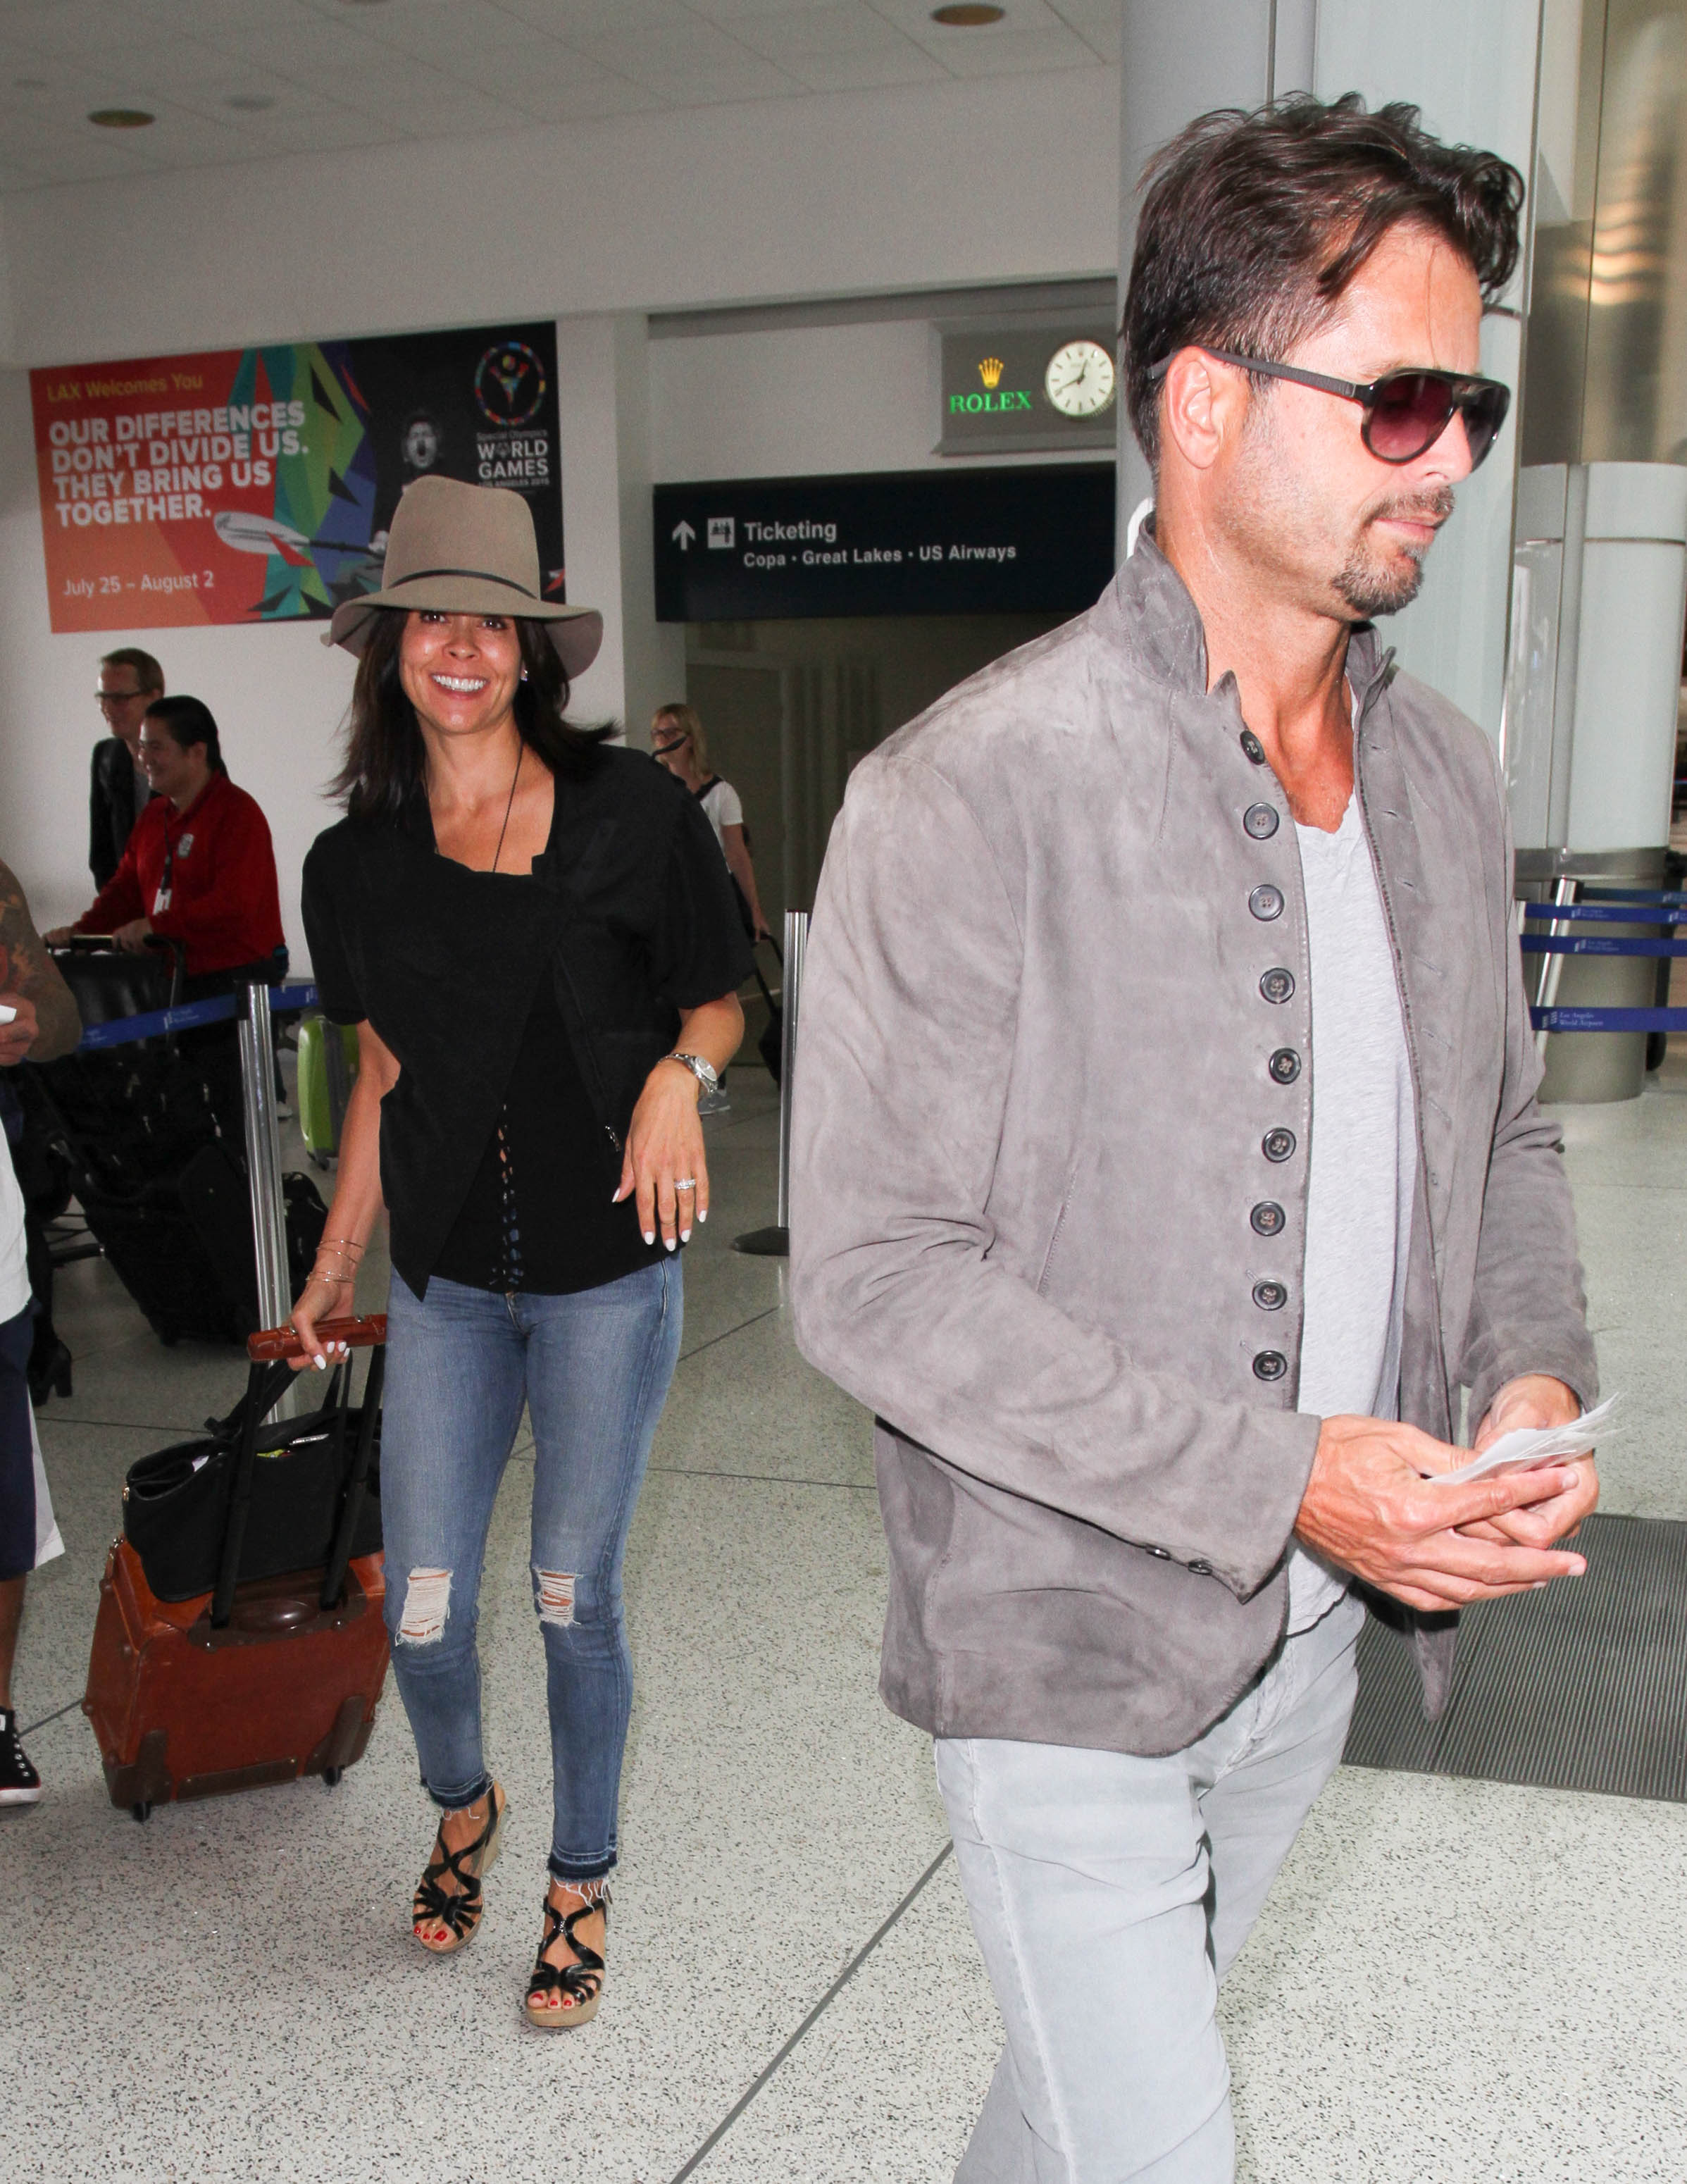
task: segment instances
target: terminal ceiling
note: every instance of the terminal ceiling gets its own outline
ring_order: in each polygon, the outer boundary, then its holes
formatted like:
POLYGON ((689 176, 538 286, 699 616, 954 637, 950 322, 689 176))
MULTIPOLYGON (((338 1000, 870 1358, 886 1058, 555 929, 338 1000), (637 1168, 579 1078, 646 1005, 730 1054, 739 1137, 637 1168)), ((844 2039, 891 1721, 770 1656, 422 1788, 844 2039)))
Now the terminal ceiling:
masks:
POLYGON ((558 122, 971 77, 1100 67, 1118 58, 1119 0, 1006 0, 1005 20, 985 29, 949 29, 932 21, 932 0, 0 0, 0 191, 298 154, 307 157, 407 140, 499 136, 558 122), (154 117, 150 125, 117 129, 92 125, 91 111, 135 109, 154 117))

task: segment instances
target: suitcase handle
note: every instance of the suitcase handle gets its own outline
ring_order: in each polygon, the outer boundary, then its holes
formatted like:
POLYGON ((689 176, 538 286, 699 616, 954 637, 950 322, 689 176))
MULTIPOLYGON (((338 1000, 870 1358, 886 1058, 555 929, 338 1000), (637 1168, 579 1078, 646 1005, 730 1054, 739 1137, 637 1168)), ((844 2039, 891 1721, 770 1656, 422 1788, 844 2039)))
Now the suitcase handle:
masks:
MULTIPOLYGON (((327 1320, 318 1323, 317 1333, 325 1346, 341 1341, 351 1347, 384 1346, 387 1340, 387 1318, 385 1313, 327 1320)), ((291 1325, 259 1332, 249 1337, 247 1346, 249 1358, 255 1363, 289 1360, 304 1355, 298 1335, 291 1325)))

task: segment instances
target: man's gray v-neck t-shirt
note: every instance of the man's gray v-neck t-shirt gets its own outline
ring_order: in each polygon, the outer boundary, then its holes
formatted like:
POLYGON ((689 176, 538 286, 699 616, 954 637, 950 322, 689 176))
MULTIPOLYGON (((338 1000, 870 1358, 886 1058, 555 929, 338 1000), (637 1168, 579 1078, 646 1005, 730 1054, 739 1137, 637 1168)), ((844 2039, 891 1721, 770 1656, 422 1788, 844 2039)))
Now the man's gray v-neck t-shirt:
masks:
MULTIPOLYGON (((1321 1418, 1345 1414, 1397 1418, 1405 1289, 1417 1162, 1415 1103, 1394 961, 1372 860, 1355 793, 1335 833, 1297 824, 1306 910, 1311 974, 1311 1112, 1304 1275, 1304 1318, 1297 1407, 1321 1418)), ((1295 1544, 1290 1556, 1289 1630, 1303 1630, 1322 1618, 1345 1593, 1350 1581, 1295 1544)))

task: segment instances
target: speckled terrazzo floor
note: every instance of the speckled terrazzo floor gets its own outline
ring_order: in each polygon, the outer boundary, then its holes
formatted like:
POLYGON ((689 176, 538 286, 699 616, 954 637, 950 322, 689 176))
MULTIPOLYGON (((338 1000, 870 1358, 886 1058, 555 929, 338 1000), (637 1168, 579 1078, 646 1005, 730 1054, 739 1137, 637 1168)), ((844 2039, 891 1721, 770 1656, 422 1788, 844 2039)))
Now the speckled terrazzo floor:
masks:
MULTIPOLYGON (((223 1354, 158 1347, 102 1265, 68 1271, 61 1318, 78 1358, 75 1398, 47 1407, 42 1435, 69 1553, 34 1582, 18 1695, 49 1793, 35 1811, 0 1814, 8 1914, 0 1953, 0 2176, 133 2184, 425 2184, 572 2176, 618 2184, 947 2183, 992 2066, 999 2034, 949 1860, 926 1743, 880 1708, 874 1688, 883 1577, 866 1418, 794 1355, 778 1264, 732 1255, 731 1235, 771 1219, 774 1127, 765 1078, 741 1071, 732 1117, 710 1126, 718 1211, 688 1261, 687 1343, 631 1544, 628 1594, 642 1683, 628 1760, 611 1977, 599 2023, 563 2040, 529 2034, 515 2011, 536 1931, 548 1803, 541 1661, 525 1593, 524 1461, 512 1462, 488 1557, 482 1621, 492 1744, 513 1804, 512 1832, 474 1948, 443 1965, 420 1958, 407 1938, 407 1898, 431 1827, 391 1691, 367 1758, 331 1794, 315 1783, 159 1810, 144 1830, 109 1805, 79 1700, 95 1590, 126 1464, 232 1398, 239 1372, 223 1354), (853 1977, 836 1983, 888 1918, 893 1923, 853 1977)), ((1687 1808, 1344 1769, 1311 1818, 1222 1998, 1245 2184, 1654 2184, 1687 2178, 1687 1808)), ((1566 1116, 1606 1381, 1629 1393, 1627 1429, 1604 1459, 1608 1508, 1687 1517, 1678 1361, 1687 1253, 1687 1063, 1673 1060, 1640 1103, 1566 1116)))

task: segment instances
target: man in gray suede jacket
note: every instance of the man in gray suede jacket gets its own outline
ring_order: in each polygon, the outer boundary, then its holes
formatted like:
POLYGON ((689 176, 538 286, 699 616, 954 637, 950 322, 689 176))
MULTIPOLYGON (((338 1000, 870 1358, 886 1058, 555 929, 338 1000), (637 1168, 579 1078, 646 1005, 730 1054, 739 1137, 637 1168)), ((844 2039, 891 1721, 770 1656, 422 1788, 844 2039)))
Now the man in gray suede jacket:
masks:
POLYGON ((1428 1703, 1444 1701, 1457 1606, 1581 1571, 1565 1540, 1597 1499, 1592 1462, 1450 1487, 1461 1388, 1477 1435, 1573 1418, 1595 1390, 1558 1134, 1534 1106, 1539 1076, 1512 925, 1505 797, 1487 740, 1445 700, 1394 667, 1369 624, 1413 597, 1433 535, 1505 420, 1505 392, 1476 376, 1481 310, 1515 265, 1521 181, 1501 160, 1429 139, 1408 109, 1369 115, 1353 100, 1205 118, 1162 153, 1144 207, 1124 326, 1131 418, 1156 473, 1156 521, 1094 610, 966 683, 857 768, 825 863, 807 961, 795 1126, 792 1233, 798 1339, 810 1358, 873 1408, 891 1582, 881 1686, 892 1708, 933 1734, 964 1889, 1007 2028, 1007 2047, 958 2177, 966 2184, 1228 2184, 1234 2151, 1215 1991, 1342 1745, 1355 1689, 1356 1577, 1411 1610, 1428 1703))

